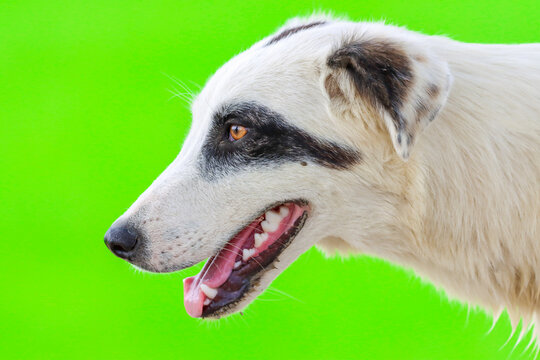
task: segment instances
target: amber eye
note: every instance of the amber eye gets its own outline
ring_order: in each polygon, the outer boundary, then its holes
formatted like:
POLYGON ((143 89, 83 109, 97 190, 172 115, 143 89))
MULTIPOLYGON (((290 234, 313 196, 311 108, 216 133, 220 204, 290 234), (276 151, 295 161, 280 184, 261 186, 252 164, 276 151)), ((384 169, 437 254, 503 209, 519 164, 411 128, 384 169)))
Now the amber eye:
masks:
POLYGON ((247 134, 247 129, 240 125, 238 125, 234 124, 236 125, 231 125, 229 129, 229 137, 231 141, 236 141, 242 138, 243 137, 247 134))

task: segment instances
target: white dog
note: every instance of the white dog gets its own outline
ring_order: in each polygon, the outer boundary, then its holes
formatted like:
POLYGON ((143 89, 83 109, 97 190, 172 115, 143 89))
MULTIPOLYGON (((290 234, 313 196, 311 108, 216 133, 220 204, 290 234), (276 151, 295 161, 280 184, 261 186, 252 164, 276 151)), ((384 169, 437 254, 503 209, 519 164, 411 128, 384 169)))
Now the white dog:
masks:
POLYGON ((540 44, 510 45, 465 44, 437 36, 428 36, 380 23, 356 23, 325 18, 311 18, 306 20, 294 19, 273 35, 265 38, 221 67, 193 102, 193 125, 178 157, 109 230, 105 242, 114 253, 141 268, 156 272, 176 271, 210 258, 200 274, 184 281, 185 306, 191 317, 220 317, 243 309, 301 254, 315 244, 328 253, 368 253, 411 267, 460 298, 497 310, 506 306, 515 316, 535 317, 540 310, 540 44))

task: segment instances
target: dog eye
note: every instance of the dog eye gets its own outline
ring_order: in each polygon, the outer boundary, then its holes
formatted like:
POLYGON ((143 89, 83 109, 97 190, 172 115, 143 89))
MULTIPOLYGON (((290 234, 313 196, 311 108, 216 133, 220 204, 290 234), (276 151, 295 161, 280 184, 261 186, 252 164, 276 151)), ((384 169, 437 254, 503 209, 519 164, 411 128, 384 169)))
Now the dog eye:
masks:
POLYGON ((246 135, 248 131, 247 130, 244 126, 234 124, 230 126, 229 131, 229 140, 232 141, 236 141, 240 139, 246 135))

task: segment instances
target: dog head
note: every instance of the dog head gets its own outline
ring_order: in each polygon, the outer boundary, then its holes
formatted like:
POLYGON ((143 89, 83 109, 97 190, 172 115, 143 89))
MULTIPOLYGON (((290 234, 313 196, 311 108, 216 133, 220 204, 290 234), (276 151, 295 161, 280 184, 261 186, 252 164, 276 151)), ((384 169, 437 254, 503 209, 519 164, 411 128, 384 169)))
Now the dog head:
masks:
POLYGON ((217 317, 241 310, 266 288, 273 279, 301 254, 317 243, 333 246, 345 245, 358 251, 369 251, 376 247, 396 247, 386 242, 394 236, 396 210, 399 206, 401 174, 418 135, 436 116, 445 101, 450 81, 446 64, 432 56, 422 42, 422 37, 398 28, 377 24, 362 24, 321 19, 310 19, 305 21, 295 20, 228 62, 212 76, 192 104, 193 122, 180 154, 128 210, 112 226, 106 234, 106 243, 115 254, 146 270, 157 272, 177 271, 209 258, 200 275, 184 281, 185 304, 189 314, 196 317, 217 317))

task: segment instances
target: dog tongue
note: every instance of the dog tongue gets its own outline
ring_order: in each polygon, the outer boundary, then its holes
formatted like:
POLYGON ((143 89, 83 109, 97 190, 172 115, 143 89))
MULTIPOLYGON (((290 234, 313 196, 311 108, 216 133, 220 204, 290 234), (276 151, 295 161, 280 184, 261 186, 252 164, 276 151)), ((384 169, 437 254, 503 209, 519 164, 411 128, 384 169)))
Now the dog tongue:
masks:
POLYGON ((253 233, 256 226, 261 220, 255 220, 229 242, 216 256, 209 259, 199 274, 193 277, 186 278, 183 282, 184 288, 184 305, 189 315, 193 317, 199 317, 201 316, 206 296, 201 289, 201 283, 212 288, 217 288, 223 284, 231 274, 237 257, 245 243, 253 233))

